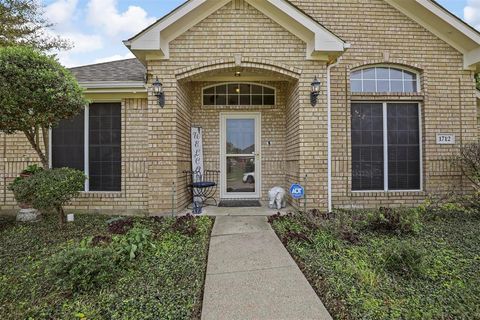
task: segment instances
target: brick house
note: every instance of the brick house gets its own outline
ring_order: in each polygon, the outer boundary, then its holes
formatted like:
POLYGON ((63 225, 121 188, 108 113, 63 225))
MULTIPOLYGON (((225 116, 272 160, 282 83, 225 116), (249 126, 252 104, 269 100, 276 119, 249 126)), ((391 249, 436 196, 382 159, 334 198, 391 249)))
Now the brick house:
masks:
MULTIPOLYGON (((325 210, 334 207, 373 207, 383 205, 417 205, 430 193, 449 189, 468 190, 468 184, 448 160, 463 144, 477 140, 477 105, 474 75, 480 64, 480 34, 432 0, 190 0, 125 43, 137 58, 80 67, 71 69, 92 102, 81 115, 51 130, 49 156, 52 167, 67 166, 85 170, 89 177, 85 191, 70 207, 75 210, 159 214, 185 208, 190 201, 184 171, 191 168, 191 127, 202 127, 204 169, 221 170, 217 198, 266 199, 268 190, 275 185, 287 188, 296 181, 306 185, 308 206, 325 210), (164 107, 153 93, 152 84, 158 78, 163 83, 164 107), (314 78, 320 81, 318 97, 312 87, 314 78)), ((5 186, 28 164, 37 160, 22 135, 4 136, 0 138, 1 161, 0 209, 15 210, 15 201, 5 186)), ((292 205, 300 205, 296 200, 288 199, 292 205)))

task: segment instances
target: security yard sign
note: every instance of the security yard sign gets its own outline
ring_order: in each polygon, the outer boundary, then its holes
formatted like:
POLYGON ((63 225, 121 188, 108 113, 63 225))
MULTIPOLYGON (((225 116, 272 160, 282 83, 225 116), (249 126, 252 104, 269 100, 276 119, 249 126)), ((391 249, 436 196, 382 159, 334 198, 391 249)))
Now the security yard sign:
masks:
POLYGON ((292 197, 292 198, 296 199, 300 199, 304 197, 305 193, 304 188, 299 184, 292 184, 292 185, 290 188, 290 193, 292 197))

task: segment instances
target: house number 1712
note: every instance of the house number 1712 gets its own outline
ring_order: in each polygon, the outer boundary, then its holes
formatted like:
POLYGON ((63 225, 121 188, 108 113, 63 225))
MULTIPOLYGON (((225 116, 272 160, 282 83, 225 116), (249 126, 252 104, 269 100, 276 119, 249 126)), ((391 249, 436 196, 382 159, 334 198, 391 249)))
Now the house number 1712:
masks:
POLYGON ((453 134, 447 134, 441 133, 436 135, 436 140, 437 144, 455 144, 455 135, 453 134))

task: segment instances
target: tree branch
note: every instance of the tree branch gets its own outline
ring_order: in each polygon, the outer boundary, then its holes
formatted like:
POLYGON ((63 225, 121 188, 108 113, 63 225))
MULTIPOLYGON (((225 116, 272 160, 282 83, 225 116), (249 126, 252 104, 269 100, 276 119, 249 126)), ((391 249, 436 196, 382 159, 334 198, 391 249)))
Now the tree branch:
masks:
POLYGON ((35 140, 35 132, 29 131, 30 130, 27 130, 23 131, 28 140, 36 152, 39 157, 43 167, 46 168, 48 168, 48 161, 45 155, 42 151, 38 145, 35 140))

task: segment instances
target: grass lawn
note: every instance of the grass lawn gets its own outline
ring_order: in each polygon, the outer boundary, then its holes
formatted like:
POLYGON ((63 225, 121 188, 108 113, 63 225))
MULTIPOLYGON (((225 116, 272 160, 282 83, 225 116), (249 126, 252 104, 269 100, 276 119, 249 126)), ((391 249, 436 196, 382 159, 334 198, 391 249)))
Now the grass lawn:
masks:
POLYGON ((350 225, 362 220, 361 213, 346 212, 336 217, 322 217, 325 226, 308 223, 312 220, 300 214, 270 218, 273 227, 301 268, 335 319, 480 319, 480 215, 463 213, 447 215, 423 222, 422 229, 416 234, 401 234, 364 227, 355 232, 345 227, 336 230, 328 224, 350 225))
POLYGON ((111 217, 87 215, 76 215, 76 221, 60 228, 55 217, 47 217, 39 223, 18 224, 6 218, 0 218, 0 319, 200 319, 208 246, 213 219, 207 217, 193 218, 136 218, 108 221, 111 217))

